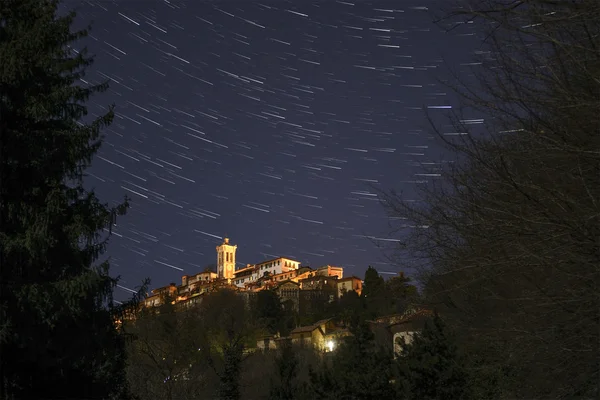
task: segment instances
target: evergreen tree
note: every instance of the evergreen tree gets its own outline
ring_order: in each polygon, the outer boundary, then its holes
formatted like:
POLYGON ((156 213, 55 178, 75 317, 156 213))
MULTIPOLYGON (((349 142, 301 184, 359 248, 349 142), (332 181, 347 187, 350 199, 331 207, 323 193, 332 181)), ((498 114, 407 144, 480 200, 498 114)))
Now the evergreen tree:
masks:
POLYGON ((396 361, 397 373, 395 381, 399 398, 410 400, 442 400, 465 399, 471 398, 465 361, 460 355, 452 337, 438 315, 436 313, 433 319, 427 321, 422 332, 414 335, 411 343, 402 342, 402 352, 396 361))
POLYGON ((387 312, 387 305, 385 281, 379 274, 375 268, 369 266, 365 273, 364 283, 361 295, 364 300, 367 312, 367 316, 370 318, 374 318, 387 312))
POLYGON ((365 310, 363 298, 361 298, 355 291, 351 290, 343 293, 338 302, 338 317, 344 325, 351 325, 356 323, 360 320, 364 320, 365 310))
POLYGON ((377 295, 384 290, 385 283, 383 278, 379 274, 377 270, 373 267, 369 266, 365 272, 364 284, 363 286, 362 293, 363 297, 368 297, 377 295))
POLYGON ((108 89, 106 84, 81 86, 81 79, 92 60, 84 50, 77 52, 70 46, 87 35, 87 30, 71 32, 74 12, 62 17, 57 15, 58 0, 2 0, 0 4, 0 340, 0 399, 26 398, 101 399, 125 396, 124 343, 115 326, 111 294, 116 281, 108 275, 108 263, 95 264, 108 242, 98 233, 112 226, 116 216, 126 212, 126 202, 113 209, 101 203, 94 193, 83 189, 83 174, 101 144, 100 129, 111 123, 113 111, 89 123, 81 121, 87 112, 85 103, 90 96, 108 89))

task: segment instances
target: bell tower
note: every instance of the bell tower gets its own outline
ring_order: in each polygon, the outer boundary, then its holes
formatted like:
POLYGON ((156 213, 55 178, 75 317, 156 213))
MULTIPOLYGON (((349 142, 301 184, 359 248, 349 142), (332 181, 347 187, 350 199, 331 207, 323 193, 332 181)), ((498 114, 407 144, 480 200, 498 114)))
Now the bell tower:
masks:
POLYGON ((223 243, 216 247, 217 255, 217 270, 218 278, 228 279, 232 279, 234 274, 235 268, 235 256, 237 245, 229 245, 229 238, 225 237, 223 243))

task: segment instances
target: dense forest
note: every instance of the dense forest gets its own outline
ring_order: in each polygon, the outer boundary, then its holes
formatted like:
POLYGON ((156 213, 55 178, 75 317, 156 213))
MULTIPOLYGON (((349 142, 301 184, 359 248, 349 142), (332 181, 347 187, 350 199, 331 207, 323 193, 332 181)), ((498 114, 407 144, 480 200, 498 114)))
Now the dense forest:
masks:
POLYGON ((110 206, 84 187, 85 172, 102 143, 102 129, 112 124, 113 108, 97 118, 88 118, 86 103, 94 94, 105 91, 109 84, 83 85, 82 78, 94 59, 84 50, 74 50, 89 30, 73 31, 74 13, 59 16, 57 0, 1 0, 0 11, 0 399, 242 399, 591 399, 600 397, 600 79, 600 3, 594 0, 459 1, 438 19, 439 26, 450 31, 471 23, 481 28, 480 67, 469 75, 478 83, 444 82, 460 96, 464 111, 450 115, 453 131, 465 134, 448 136, 432 120, 432 129, 455 160, 431 172, 442 177, 422 186, 422 202, 407 202, 400 193, 380 191, 382 202, 392 221, 403 221, 392 233, 398 237, 395 262, 400 269, 411 268, 420 290, 402 276, 385 280, 372 268, 367 269, 362 295, 350 291, 336 301, 323 303, 305 313, 289 310, 271 291, 257 294, 249 308, 237 294, 226 289, 206 295, 197 307, 178 312, 167 302, 158 312, 142 311, 134 321, 118 324, 146 291, 144 285, 129 303, 117 306, 111 296, 117 280, 110 275, 108 262, 100 262, 116 218, 127 218, 128 200, 110 206), (351 333, 330 353, 289 345, 270 351, 253 351, 259 334, 282 334, 324 318, 334 318, 351 333), (403 343, 401 353, 395 354, 370 323, 380 316, 404 312, 412 306, 435 311, 410 343, 403 343), (486 120, 483 133, 474 132, 466 121, 475 113, 486 120))

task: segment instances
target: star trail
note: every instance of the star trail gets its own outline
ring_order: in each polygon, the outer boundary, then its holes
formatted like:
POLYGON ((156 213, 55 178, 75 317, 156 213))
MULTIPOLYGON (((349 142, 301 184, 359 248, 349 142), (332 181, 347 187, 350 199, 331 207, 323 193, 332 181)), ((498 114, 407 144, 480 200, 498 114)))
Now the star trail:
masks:
POLYGON ((387 217, 372 186, 414 193, 415 186, 431 178, 420 169, 421 162, 436 160, 434 140, 423 109, 442 115, 454 104, 448 89, 436 80, 445 77, 445 65, 467 65, 476 46, 472 34, 445 32, 434 24, 430 11, 441 2, 274 1, 137 1, 66 1, 62 8, 75 8, 80 24, 92 23, 92 31, 83 43, 97 59, 83 80, 83 85, 108 81, 111 89, 89 101, 90 116, 98 116, 116 104, 114 124, 103 131, 105 139, 85 182, 106 201, 119 202, 126 194, 132 201, 128 214, 117 221, 108 250, 113 274, 122 276, 116 298, 126 299, 144 277, 152 278, 151 288, 178 281, 183 274, 195 274, 216 261, 215 247, 226 234, 237 247, 238 266, 280 256, 290 257, 313 267, 329 264, 345 267, 345 275, 362 275, 369 264, 381 271, 395 271, 375 243, 391 244, 387 217))

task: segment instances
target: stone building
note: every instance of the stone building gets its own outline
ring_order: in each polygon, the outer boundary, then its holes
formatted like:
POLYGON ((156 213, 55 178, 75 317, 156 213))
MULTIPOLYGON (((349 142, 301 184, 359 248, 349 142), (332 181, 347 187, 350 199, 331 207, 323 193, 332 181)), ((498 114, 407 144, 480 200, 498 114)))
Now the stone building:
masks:
POLYGON ((230 280, 234 277, 235 267, 235 260, 237 245, 229 245, 229 239, 226 237, 221 245, 216 247, 217 253, 217 272, 218 278, 230 280))
POLYGON ((289 258, 283 257, 274 258, 257 264, 249 264, 239 269, 235 269, 237 245, 231 244, 229 238, 225 237, 220 245, 216 246, 217 264, 217 272, 206 271, 190 275, 183 275, 181 279, 181 285, 172 284, 154 290, 143 302, 143 306, 150 307, 159 306, 168 298, 174 303, 180 303, 184 307, 199 303, 203 294, 222 288, 227 288, 238 291, 245 296, 246 304, 250 305, 251 294, 263 290, 274 290, 283 302, 287 302, 296 311, 324 301, 331 302, 338 297, 341 290, 362 290, 362 282, 357 277, 343 278, 343 268, 327 265, 314 269, 307 266, 301 266, 299 262, 289 258))
POLYGON ((281 302, 284 303, 289 301, 294 311, 299 311, 300 293, 300 284, 296 282, 289 280, 280 283, 276 286, 275 290, 281 302))
POLYGON ((290 335, 291 340, 293 344, 307 347, 311 346, 320 351, 329 352, 334 350, 339 344, 343 337, 350 335, 350 332, 346 329, 335 324, 332 318, 321 320, 311 325, 299 327, 293 330, 290 335))
POLYGON ((337 288, 337 296, 338 298, 342 297, 345 292, 350 291, 354 291, 360 296, 362 292, 362 280, 354 275, 350 277, 338 279, 336 282, 337 288))

